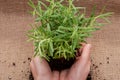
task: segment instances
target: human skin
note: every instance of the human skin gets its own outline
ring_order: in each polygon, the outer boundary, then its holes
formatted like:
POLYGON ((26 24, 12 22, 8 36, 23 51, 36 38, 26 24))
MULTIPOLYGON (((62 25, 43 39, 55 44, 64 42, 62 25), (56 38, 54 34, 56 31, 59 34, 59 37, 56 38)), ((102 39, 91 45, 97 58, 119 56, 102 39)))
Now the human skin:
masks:
POLYGON ((67 69, 60 72, 58 71, 51 71, 50 67, 49 66, 49 65, 45 59, 38 57, 33 58, 30 64, 30 66, 34 79, 35 80, 86 80, 87 77, 89 73, 90 69, 90 63, 91 65, 90 58, 90 53, 91 45, 89 44, 83 44, 83 47, 78 51, 83 53, 80 55, 82 56, 76 57, 76 61, 75 62, 71 67, 70 69, 67 69))

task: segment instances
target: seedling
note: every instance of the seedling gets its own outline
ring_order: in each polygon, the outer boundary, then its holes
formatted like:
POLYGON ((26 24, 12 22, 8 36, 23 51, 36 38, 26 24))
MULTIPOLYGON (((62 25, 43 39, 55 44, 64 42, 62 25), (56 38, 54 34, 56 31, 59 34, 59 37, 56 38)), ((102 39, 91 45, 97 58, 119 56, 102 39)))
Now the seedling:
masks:
POLYGON ((93 32, 99 29, 98 25, 99 26, 102 26, 106 23, 102 23, 98 22, 98 19, 101 19, 108 23, 110 21, 106 18, 112 14, 113 13, 101 13, 98 15, 95 14, 95 8, 92 9, 91 15, 86 17, 86 11, 85 7, 77 7, 73 4, 74 0, 67 0, 65 5, 62 3, 66 0, 43 0, 46 1, 48 5, 47 5, 43 2, 39 0, 37 1, 39 2, 35 5, 31 0, 29 2, 29 4, 33 9, 33 11, 31 11, 32 15, 35 16, 35 23, 36 24, 32 25, 32 29, 31 29, 28 34, 30 41, 31 39, 34 43, 34 48, 35 46, 34 53, 35 51, 34 56, 39 56, 46 59, 49 63, 51 60, 58 59, 64 59, 68 61, 73 58, 73 60, 76 56, 77 49, 81 48, 81 47, 80 43, 84 43, 86 38, 91 36, 93 32))

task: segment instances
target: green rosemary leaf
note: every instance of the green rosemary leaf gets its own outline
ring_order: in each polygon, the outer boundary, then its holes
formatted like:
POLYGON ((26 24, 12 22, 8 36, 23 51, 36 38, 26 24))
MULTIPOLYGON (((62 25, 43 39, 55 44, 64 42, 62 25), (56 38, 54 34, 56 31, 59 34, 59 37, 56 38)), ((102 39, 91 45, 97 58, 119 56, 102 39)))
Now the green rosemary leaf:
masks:
POLYGON ((48 7, 45 5, 47 4, 45 4, 41 1, 39 0, 38 2, 38 6, 40 6, 40 4, 44 6, 46 10, 48 7))
POLYGON ((53 57, 53 53, 54 51, 53 47, 53 43, 51 39, 49 42, 49 48, 50 56, 53 57))
POLYGON ((33 4, 32 0, 29 0, 28 5, 34 9, 35 7, 34 2, 33 4))

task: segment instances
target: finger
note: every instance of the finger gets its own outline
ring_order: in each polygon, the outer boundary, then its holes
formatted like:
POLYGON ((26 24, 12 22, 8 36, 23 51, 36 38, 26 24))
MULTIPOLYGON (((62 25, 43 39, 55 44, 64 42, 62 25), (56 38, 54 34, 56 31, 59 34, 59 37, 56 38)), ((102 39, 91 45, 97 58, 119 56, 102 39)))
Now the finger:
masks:
POLYGON ((32 72, 32 74, 34 78, 38 76, 37 75, 36 71, 33 61, 33 59, 30 63, 30 68, 32 72))
POLYGON ((33 61, 34 61, 35 67, 37 71, 37 75, 38 74, 42 75, 40 74, 47 74, 45 75, 50 74, 51 74, 51 71, 49 66, 46 60, 42 58, 38 57, 35 57, 33 61))
POLYGON ((76 60, 77 59, 80 57, 84 47, 86 44, 87 43, 80 43, 81 47, 81 48, 77 50, 76 56, 76 60))
POLYGON ((72 79, 70 78, 72 80, 76 79, 74 80, 80 80, 78 79, 82 80, 86 80, 87 77, 90 71, 90 61, 89 61, 85 64, 84 65, 81 61, 81 63, 78 61, 75 66, 74 64, 71 69, 71 74, 70 72, 69 77, 72 76, 72 79))
POLYGON ((60 74, 60 80, 66 80, 68 72, 68 70, 63 70, 60 74))
POLYGON ((89 61, 87 66, 86 64, 86 67, 85 72, 83 76, 83 80, 86 80, 90 72, 90 68, 91 62, 89 61))
POLYGON ((80 54, 82 52, 86 44, 87 43, 81 43, 82 46, 79 50, 80 54))
POLYGON ((90 67, 91 63, 90 60, 86 66, 85 73, 87 75, 88 75, 90 71, 90 67))
POLYGON ((82 55, 81 55, 77 61, 76 60, 75 67, 77 67, 84 68, 88 63, 90 59, 90 53, 91 45, 90 44, 86 44, 83 49, 82 55))
POLYGON ((53 71, 53 79, 51 80, 59 80, 59 72, 57 71, 53 71))
POLYGON ((90 57, 90 54, 91 44, 86 44, 84 48, 83 49, 82 56, 81 54, 81 59, 86 60, 88 61, 90 57))

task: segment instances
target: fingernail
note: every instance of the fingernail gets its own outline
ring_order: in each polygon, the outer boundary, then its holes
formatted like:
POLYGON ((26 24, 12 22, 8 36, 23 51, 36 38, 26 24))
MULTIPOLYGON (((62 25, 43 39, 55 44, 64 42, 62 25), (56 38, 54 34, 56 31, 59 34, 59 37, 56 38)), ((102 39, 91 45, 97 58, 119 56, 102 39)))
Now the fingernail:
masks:
POLYGON ((87 44, 86 47, 88 47, 90 50, 92 46, 91 44, 87 44))

